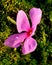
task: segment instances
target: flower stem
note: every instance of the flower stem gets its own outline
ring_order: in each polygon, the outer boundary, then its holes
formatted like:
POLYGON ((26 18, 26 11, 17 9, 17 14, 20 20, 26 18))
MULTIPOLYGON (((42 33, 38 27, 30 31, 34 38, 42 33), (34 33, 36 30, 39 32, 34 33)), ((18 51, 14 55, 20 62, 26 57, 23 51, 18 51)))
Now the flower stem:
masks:
POLYGON ((17 49, 18 48, 14 48, 15 53, 17 49))
POLYGON ((16 25, 15 19, 14 21, 11 17, 7 16, 7 19, 12 23, 16 25))

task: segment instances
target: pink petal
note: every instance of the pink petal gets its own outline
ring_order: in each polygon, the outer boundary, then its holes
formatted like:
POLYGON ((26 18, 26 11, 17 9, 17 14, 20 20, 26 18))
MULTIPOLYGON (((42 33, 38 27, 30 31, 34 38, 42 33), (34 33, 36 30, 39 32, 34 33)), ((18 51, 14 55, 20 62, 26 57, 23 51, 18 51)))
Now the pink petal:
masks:
POLYGON ((35 34, 36 28, 38 26, 34 26, 33 28, 32 26, 32 32, 31 36, 33 36, 35 34))
POLYGON ((24 45, 22 48, 22 53, 25 54, 23 55, 28 54, 32 52, 35 51, 36 47, 37 47, 37 43, 36 40, 30 37, 29 37, 25 40, 24 45))
POLYGON ((17 15, 16 23, 18 31, 18 32, 27 31, 28 31, 28 30, 30 27, 30 25, 27 17, 24 11, 22 10, 20 10, 17 15))
POLYGON ((42 12, 40 8, 33 8, 29 11, 30 19, 31 17, 32 27, 33 27, 39 24, 42 16, 42 12))
POLYGON ((19 34, 15 34, 8 37, 9 38, 5 40, 4 45, 7 46, 11 47, 12 48, 16 48, 20 46, 21 42, 23 42, 26 37, 27 37, 26 33, 23 33, 19 34))

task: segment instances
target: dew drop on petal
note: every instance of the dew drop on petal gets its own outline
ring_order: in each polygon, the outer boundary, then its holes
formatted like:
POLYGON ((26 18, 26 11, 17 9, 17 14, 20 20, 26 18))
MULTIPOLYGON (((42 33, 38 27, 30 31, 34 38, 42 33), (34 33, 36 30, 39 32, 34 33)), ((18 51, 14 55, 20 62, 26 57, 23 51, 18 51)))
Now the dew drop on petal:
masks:
POLYGON ((16 38, 18 38, 17 36, 16 38))

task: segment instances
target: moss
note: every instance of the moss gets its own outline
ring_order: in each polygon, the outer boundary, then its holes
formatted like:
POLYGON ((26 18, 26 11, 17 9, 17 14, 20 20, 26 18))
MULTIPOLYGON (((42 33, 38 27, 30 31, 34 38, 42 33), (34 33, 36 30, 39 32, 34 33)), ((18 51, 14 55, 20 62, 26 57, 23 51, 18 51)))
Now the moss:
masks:
POLYGON ((52 33, 52 5, 51 7, 52 0, 44 0, 46 1, 42 0, 1 0, 0 3, 0 65, 22 65, 20 64, 25 65, 51 65, 52 63, 51 56, 52 58, 52 41, 51 37, 52 33), (6 39, 7 38, 12 34, 17 33, 16 26, 7 19, 7 16, 9 16, 13 19, 16 20, 16 15, 19 9, 20 11, 21 9, 25 11, 27 15, 28 16, 29 16, 29 12, 28 14, 29 10, 33 7, 38 7, 42 9, 42 14, 43 12, 42 17, 42 19, 40 23, 37 27, 36 33, 35 36, 33 36, 37 41, 38 45, 37 49, 33 53, 26 55, 25 56, 20 53, 20 49, 19 48, 15 50, 8 47, 5 47, 3 44, 6 39))

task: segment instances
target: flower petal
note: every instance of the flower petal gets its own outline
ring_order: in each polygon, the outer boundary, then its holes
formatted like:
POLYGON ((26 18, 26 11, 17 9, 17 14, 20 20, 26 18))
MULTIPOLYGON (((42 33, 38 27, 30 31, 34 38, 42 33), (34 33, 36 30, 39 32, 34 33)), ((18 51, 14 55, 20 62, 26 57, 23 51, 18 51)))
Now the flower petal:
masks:
POLYGON ((27 17, 24 11, 22 10, 20 10, 17 15, 16 23, 18 31, 18 32, 27 31, 30 27, 30 25, 27 17))
POLYGON ((37 45, 37 44, 36 40, 30 37, 29 37, 25 40, 24 45, 22 48, 22 53, 25 54, 23 55, 28 54, 32 52, 36 49, 37 45))
POLYGON ((32 32, 31 36, 33 36, 35 33, 37 26, 33 26, 35 27, 32 27, 32 32))
POLYGON ((12 48, 16 48, 20 46, 21 42, 23 42, 26 37, 27 37, 26 33, 23 33, 19 34, 15 34, 8 37, 9 38, 5 40, 4 45, 7 46, 11 47, 12 48))
POLYGON ((40 8, 33 8, 29 11, 30 19, 31 17, 32 27, 33 27, 39 24, 42 16, 42 12, 40 8))

